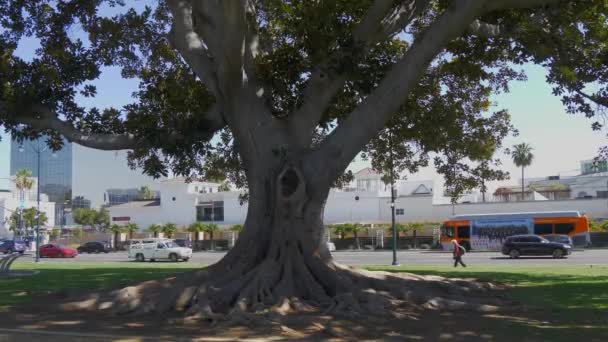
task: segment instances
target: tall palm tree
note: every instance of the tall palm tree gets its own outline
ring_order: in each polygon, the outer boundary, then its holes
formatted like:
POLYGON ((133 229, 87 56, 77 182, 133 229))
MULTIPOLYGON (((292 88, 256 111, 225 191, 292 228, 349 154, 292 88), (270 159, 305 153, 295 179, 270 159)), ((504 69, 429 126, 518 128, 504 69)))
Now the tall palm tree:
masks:
POLYGON ((193 233, 194 237, 195 245, 199 240, 199 232, 203 232, 205 228, 205 226, 203 223, 199 222, 195 222, 191 224, 190 224, 188 228, 187 229, 188 232, 193 233))
POLYGON ((16 187, 20 192, 20 199, 24 198, 23 197, 23 193, 27 190, 30 190, 33 186, 32 171, 28 169, 18 169, 15 174, 15 177, 14 182, 16 187))
POLYGON ((513 146, 514 150, 512 152, 512 158, 516 166, 523 168, 522 169, 522 200, 524 200, 524 168, 532 164, 533 156, 532 152, 533 148, 529 144, 525 143, 521 143, 513 146))
POLYGON ((172 238, 173 234, 177 231, 177 227, 175 224, 171 223, 166 223, 166 224, 162 226, 161 230, 165 237, 168 238, 172 238))
POLYGON ((124 227, 116 224, 112 224, 108 229, 113 235, 114 244, 114 248, 115 250, 118 249, 119 235, 120 234, 124 231, 124 227))
POLYGON ((133 238, 133 233, 139 230, 139 227, 134 223, 129 223, 124 226, 125 231, 128 232, 129 240, 132 240, 133 238))
POLYGON ((204 227, 204 231, 209 234, 209 235, 211 242, 211 250, 215 250, 214 241, 214 233, 219 232, 220 230, 219 226, 216 224, 211 223, 209 224, 205 224, 204 227))
POLYGON ((158 233, 161 232, 162 228, 163 227, 157 224, 151 224, 147 229, 148 232, 153 233, 153 235, 156 239, 158 237, 158 233))

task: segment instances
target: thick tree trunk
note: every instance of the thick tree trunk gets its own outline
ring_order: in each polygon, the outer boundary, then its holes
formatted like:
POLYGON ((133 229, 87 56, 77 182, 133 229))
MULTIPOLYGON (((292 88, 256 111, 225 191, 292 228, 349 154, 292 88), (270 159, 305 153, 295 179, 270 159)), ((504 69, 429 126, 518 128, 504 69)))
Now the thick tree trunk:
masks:
POLYGON ((334 262, 324 242, 324 230, 321 213, 329 188, 319 189, 307 182, 298 167, 286 166, 264 178, 251 178, 248 212, 244 228, 233 249, 219 262, 200 271, 187 273, 161 281, 152 281, 89 297, 85 300, 68 302, 61 307, 68 310, 106 310, 116 314, 125 313, 145 314, 172 311, 184 312, 188 318, 220 320, 230 317, 251 317, 250 312, 263 312, 268 308, 276 312, 322 310, 327 313, 351 316, 388 313, 391 304, 411 300, 420 305, 450 293, 465 293, 467 284, 451 284, 447 281, 434 280, 427 285, 420 281, 423 277, 412 275, 375 274, 339 265, 334 262))

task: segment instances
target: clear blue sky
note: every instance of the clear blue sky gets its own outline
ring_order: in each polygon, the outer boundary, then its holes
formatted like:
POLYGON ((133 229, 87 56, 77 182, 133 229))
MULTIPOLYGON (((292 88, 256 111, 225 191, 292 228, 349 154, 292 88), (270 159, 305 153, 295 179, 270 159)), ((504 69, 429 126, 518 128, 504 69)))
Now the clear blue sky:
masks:
MULTIPOLYGON (((580 161, 593 158, 596 154, 599 147, 607 143, 604 133, 591 131, 589 120, 580 115, 570 115, 565 113, 559 98, 551 94, 551 89, 545 82, 546 72, 540 67, 529 65, 525 67, 528 77, 528 81, 512 83, 510 93, 494 96, 498 109, 506 109, 512 114, 512 122, 521 134, 517 137, 505 140, 505 147, 522 142, 529 143, 534 149, 535 159, 526 172, 526 177, 536 177, 561 174, 563 175, 576 173, 580 166, 580 161)), ((97 82, 98 94, 96 98, 81 98, 82 104, 88 107, 94 106, 101 108, 109 106, 120 107, 130 102, 132 92, 137 89, 137 81, 122 79, 118 68, 106 68, 97 82)), ((0 129, 2 140, 0 144, 0 188, 7 188, 7 181, 1 178, 8 177, 10 162, 10 142, 3 129, 0 129)), ((23 58, 30 59, 34 56, 37 42, 32 39, 21 42, 17 54, 23 58)), ((507 156, 502 156, 504 169, 510 172, 512 176, 510 183, 515 183, 521 174, 507 156)), ((409 179, 439 179, 432 168, 425 168, 415 175, 410 175, 409 179)), ((355 161, 350 168, 355 171, 366 166, 367 162, 355 161)), ((137 2, 139 8, 146 2, 137 2)))

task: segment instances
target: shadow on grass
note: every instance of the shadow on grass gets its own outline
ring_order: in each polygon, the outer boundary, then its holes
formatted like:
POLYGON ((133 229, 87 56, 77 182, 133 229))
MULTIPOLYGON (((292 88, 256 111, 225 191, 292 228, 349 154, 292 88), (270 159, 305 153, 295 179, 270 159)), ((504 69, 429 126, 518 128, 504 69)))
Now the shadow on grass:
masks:
POLYGON ((46 294, 59 291, 104 289, 128 285, 149 280, 166 278, 177 274, 201 268, 194 267, 190 268, 165 268, 130 268, 110 267, 106 268, 100 267, 95 268, 63 269, 54 265, 52 269, 38 268, 39 274, 29 277, 0 279, 0 306, 10 306, 29 301, 32 296, 46 294))

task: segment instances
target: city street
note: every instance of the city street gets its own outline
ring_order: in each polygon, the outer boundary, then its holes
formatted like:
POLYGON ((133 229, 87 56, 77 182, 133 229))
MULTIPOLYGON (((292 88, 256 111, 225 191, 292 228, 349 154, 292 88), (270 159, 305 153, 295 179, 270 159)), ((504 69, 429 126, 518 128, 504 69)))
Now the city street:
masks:
MULTIPOLYGON (((567 258, 558 260, 547 257, 523 257, 519 259, 510 259, 497 252, 472 252, 465 255, 464 260, 469 266, 480 265, 506 265, 510 266, 519 265, 543 265, 549 267, 559 267, 565 264, 572 265, 608 265, 608 249, 600 250, 586 250, 576 251, 567 258)), ((389 265, 392 261, 392 251, 339 251, 333 253, 334 257, 338 262, 349 265, 389 265)), ((398 253, 398 262, 402 265, 446 265, 451 263, 451 253, 441 252, 403 251, 398 253)), ((126 251, 106 254, 82 254, 73 259, 42 259, 43 262, 54 263, 129 262, 126 251)), ((206 265, 217 262, 226 253, 214 252, 196 252, 188 263, 206 265)))

